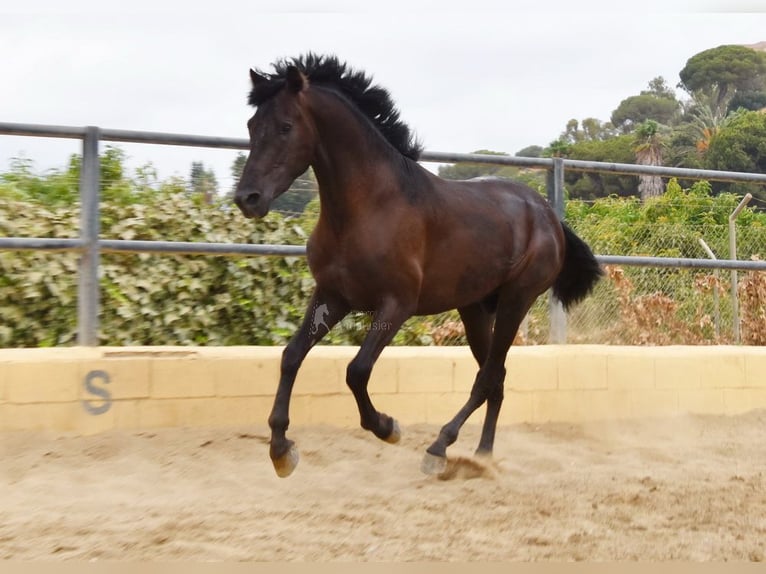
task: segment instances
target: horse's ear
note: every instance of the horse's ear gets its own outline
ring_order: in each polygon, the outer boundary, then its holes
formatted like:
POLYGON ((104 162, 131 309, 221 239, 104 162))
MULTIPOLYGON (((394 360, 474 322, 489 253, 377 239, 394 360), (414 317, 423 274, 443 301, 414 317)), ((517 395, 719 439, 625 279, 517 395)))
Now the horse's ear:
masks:
POLYGON ((295 93, 300 92, 306 85, 307 81, 305 77, 296 66, 288 66, 286 73, 286 83, 288 88, 295 93))
POLYGON ((254 70, 250 68, 250 76, 253 87, 255 87, 261 83, 267 80, 267 78, 266 77, 259 74, 254 70))

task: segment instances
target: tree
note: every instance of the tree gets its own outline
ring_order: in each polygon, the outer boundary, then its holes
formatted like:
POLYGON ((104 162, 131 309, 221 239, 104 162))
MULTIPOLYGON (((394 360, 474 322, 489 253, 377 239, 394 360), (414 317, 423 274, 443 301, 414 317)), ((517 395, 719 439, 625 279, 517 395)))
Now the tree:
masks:
POLYGON ((194 194, 200 194, 203 198, 204 202, 208 204, 212 203, 217 191, 217 181, 213 169, 205 169, 203 162, 193 162, 191 167, 190 178, 190 191, 194 194))
POLYGON ((570 119, 567 123, 565 129, 560 136, 558 140, 567 143, 572 144, 584 141, 594 141, 607 139, 615 135, 615 131, 612 124, 608 122, 602 122, 595 118, 589 117, 580 122, 576 119, 570 119))
MULTIPOLYGON (((635 150, 636 160, 639 165, 658 166, 663 165, 663 152, 664 144, 661 126, 655 120, 647 120, 638 127, 635 132, 635 150)), ((664 191, 664 187, 661 176, 647 174, 639 176, 638 189, 642 202, 651 197, 661 196, 664 191)))
POLYGON ((561 138, 553 141, 543 150, 543 157, 568 157, 573 147, 571 143, 561 138))
POLYGON ((99 156, 101 184, 102 188, 106 188, 124 179, 124 164, 126 160, 125 152, 121 149, 113 146, 106 146, 105 152, 99 156))
POLYGON ((233 197, 244 169, 245 164, 247 160, 247 155, 242 152, 239 152, 236 157, 231 166, 230 171, 233 181, 232 187, 230 193, 230 197, 234 198, 233 197))
MULTIPOLYGON (((103 153, 99 154, 100 174, 100 187, 102 192, 111 186, 116 184, 124 180, 124 164, 127 158, 125 152, 120 148, 113 146, 106 146, 103 153)), ((67 170, 67 176, 74 182, 79 182, 82 164, 82 156, 79 154, 71 154, 69 160, 69 164, 67 170)))
POLYGON ((613 137, 616 133, 613 124, 610 122, 603 122, 595 118, 589 117, 581 121, 583 136, 584 141, 598 141, 607 139, 613 137))
POLYGON ((61 205, 69 206, 77 202, 79 195, 79 170, 73 178, 69 171, 53 170, 42 176, 35 173, 33 160, 22 157, 13 157, 10 163, 10 170, 0 174, 0 203, 32 200, 48 206, 61 205))
MULTIPOLYGON (((302 213, 308 203, 317 197, 318 186, 312 169, 310 168, 295 180, 287 191, 274 200, 271 207, 272 211, 290 214, 298 214, 302 213)), ((233 180, 233 184, 230 192, 227 197, 228 200, 232 200, 237 187, 242 175, 247 159, 247 155, 240 152, 233 161, 230 170, 233 180)))
POLYGON ((696 91, 685 105, 686 110, 682 120, 675 128, 668 141, 667 159, 670 165, 692 168, 702 168, 710 142, 721 127, 726 123, 728 115, 726 101, 719 103, 717 86, 710 92, 696 91))
MULTIPOLYGON (((507 173, 506 166, 498 164, 484 164, 469 162, 459 162, 454 164, 440 166, 438 170, 438 175, 446 179, 461 180, 484 176, 501 176, 505 173, 507 173)), ((487 150, 478 150, 470 153, 479 154, 501 156, 507 156, 507 153, 487 150)))
POLYGON ((660 98, 664 98, 672 100, 676 100, 675 92, 667 83, 667 82, 663 76, 658 76, 648 82, 648 89, 641 91, 641 95, 651 95, 660 98))
POLYGON ((706 165, 712 169, 766 173, 766 114, 752 111, 745 111, 733 115, 712 139, 709 146, 706 165))
POLYGON ((673 90, 662 76, 657 76, 648 82, 647 89, 643 90, 639 94, 623 99, 611 115, 611 124, 623 134, 631 133, 635 127, 648 120, 653 120, 666 125, 672 125, 678 119, 681 106, 673 90))
POLYGON ((542 146, 536 145, 531 145, 523 148, 514 154, 517 157, 537 158, 542 157, 544 150, 542 146))
POLYGON ((732 98, 735 93, 741 91, 759 91, 766 88, 766 53, 754 50, 745 46, 729 45, 724 45, 698 53, 691 57, 679 74, 681 80, 679 85, 690 94, 700 91, 711 93, 716 88, 719 108, 725 98, 732 98))
MULTIPOLYGON (((21 158, 13 158, 10 171, 0 175, 0 185, 5 188, 0 191, 0 195, 24 200, 29 199, 48 205, 72 205, 80 200, 80 178, 82 167, 82 156, 78 154, 70 154, 66 169, 55 169, 47 171, 43 176, 34 173, 32 160, 21 158)), ((107 146, 99 156, 99 169, 100 193, 102 201, 112 201, 122 205, 139 202, 141 198, 125 173, 126 155, 122 149, 112 146, 107 146)))
POLYGON ((668 125, 675 122, 680 110, 680 103, 674 98, 662 97, 649 93, 642 93, 641 95, 631 96, 621 101, 618 107, 612 112, 611 119, 612 124, 624 133, 629 133, 639 125, 649 120, 668 125))
POLYGON ((707 152, 711 140, 725 123, 729 114, 727 98, 721 99, 718 86, 709 92, 699 91, 694 94, 689 109, 689 122, 692 132, 696 136, 695 143, 696 150, 701 156, 707 152))
POLYGON ((736 111, 740 108, 753 111, 762 110, 766 107, 766 90, 760 91, 750 90, 752 91, 738 91, 731 99, 728 105, 728 112, 731 113, 736 111))
POLYGON ((150 161, 142 166, 136 168, 133 183, 137 192, 144 193, 153 191, 159 187, 159 181, 158 172, 155 166, 150 161))
POLYGON ((273 201, 272 206, 273 211, 289 214, 301 214, 309 203, 317 196, 318 186, 312 169, 310 168, 294 181, 286 192, 273 201))
MULTIPOLYGON (((725 125, 714 136, 710 142, 705 159, 705 167, 710 169, 760 173, 766 173, 766 113, 750 111, 744 111, 732 115, 725 125)), ((749 192, 766 206, 766 191, 762 185, 740 183, 727 186, 730 192, 743 194, 749 192)), ((716 183, 715 188, 720 191, 724 185, 716 183)))
MULTIPOLYGON (((635 176, 594 172, 582 172, 571 170, 565 170, 565 181, 570 198, 577 198, 589 200, 612 195, 623 196, 635 195, 637 187, 637 180, 635 176)), ((571 159, 609 162, 616 163, 631 163, 635 161, 633 137, 628 135, 620 135, 608 139, 584 141, 566 146, 566 156, 571 159)))

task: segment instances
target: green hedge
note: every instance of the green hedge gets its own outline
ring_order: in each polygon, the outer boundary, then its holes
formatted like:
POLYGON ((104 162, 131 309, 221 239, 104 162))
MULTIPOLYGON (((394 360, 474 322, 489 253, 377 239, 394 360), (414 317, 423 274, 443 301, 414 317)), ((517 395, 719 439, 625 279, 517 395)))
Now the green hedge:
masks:
MULTIPOLYGON (((106 345, 264 345, 285 343, 299 326, 314 282, 302 257, 223 257, 117 254, 103 254, 101 272, 102 305, 100 343, 106 345)), ((672 181, 665 196, 645 205, 633 199, 606 198, 592 203, 569 201, 566 219, 599 253, 703 257, 697 237, 705 237, 721 259, 728 256, 726 236, 720 232, 739 198, 731 196, 712 197, 709 186, 703 182, 686 191, 672 181)), ((138 194, 108 193, 101 209, 102 237, 121 239, 288 244, 304 244, 317 214, 316 199, 298 219, 274 213, 257 223, 244 219, 228 200, 208 205, 176 184, 138 194)), ((0 347, 71 345, 76 342, 76 258, 74 254, 0 251, 0 347)), ((67 201, 47 203, 20 194, 16 186, 7 184, 0 191, 0 236, 77 237, 79 211, 67 201)), ((434 318, 412 318, 397 336, 393 344, 466 343, 455 312, 434 318)), ((636 287, 648 293, 661 292, 678 299, 688 298, 691 309, 696 295, 687 275, 669 270, 628 269, 625 273, 640 274, 645 279, 636 287)), ((766 216, 746 209, 738 220, 741 257, 766 253, 766 216)), ((330 344, 359 344, 368 318, 357 314, 344 321, 324 342, 330 344)), ((535 305, 526 342, 544 342, 547 333, 546 304, 535 305)), ((614 294, 605 299, 593 298, 582 305, 601 312, 620 303, 614 294)))
MULTIPOLYGON (((103 254, 100 278, 102 305, 100 342, 106 345, 208 344, 223 345, 284 343, 298 324, 313 283, 303 258, 169 256, 141 254, 103 254)), ((103 203, 101 210, 102 238, 181 241, 302 244, 307 237, 300 223, 276 215, 256 224, 244 219, 229 203, 205 204, 197 197, 171 190, 144 196, 144 203, 103 203)), ((74 344, 76 337, 76 257, 70 254, 49 254, 38 252, 0 252, 0 312, 3 318, 0 334, 0 345, 6 347, 74 344)), ((77 236, 79 209, 68 207, 48 208, 34 202, 17 201, 0 206, 0 230, 10 236, 65 237, 77 236)))

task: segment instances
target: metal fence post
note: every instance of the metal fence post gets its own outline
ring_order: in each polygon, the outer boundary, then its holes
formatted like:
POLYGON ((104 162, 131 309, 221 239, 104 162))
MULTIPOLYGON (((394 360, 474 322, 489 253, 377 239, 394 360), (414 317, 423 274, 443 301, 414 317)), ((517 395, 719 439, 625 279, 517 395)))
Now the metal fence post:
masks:
MULTIPOLYGON (((564 160, 561 158, 553 158, 553 165, 552 169, 548 171, 547 184, 547 195, 549 201, 560 220, 564 219, 564 160)), ((566 314, 561 303, 553 297, 552 291, 549 295, 550 328, 549 341, 554 344, 562 344, 566 342, 566 331, 567 327, 566 314)))
POLYGON ((83 150, 80 180, 80 238, 83 244, 78 271, 78 327, 77 344, 84 346, 98 346, 98 318, 100 303, 99 276, 99 247, 98 243, 100 228, 99 206, 100 184, 99 142, 100 128, 91 126, 86 128, 83 140, 83 150))
MULTIPOLYGON (((720 274, 717 268, 714 273, 716 284, 713 290, 714 312, 714 323, 716 340, 720 335, 720 306, 718 288, 718 282, 720 274)), ((718 259, 712 250, 702 237, 698 237, 698 241, 705 252, 713 261, 718 259)))
MULTIPOLYGON (((740 327, 739 310, 738 287, 738 275, 736 269, 732 269, 730 273, 731 280, 732 314, 733 334, 734 342, 740 344, 740 327)), ((729 258, 737 261, 736 229, 735 221, 740 212, 749 202, 752 198, 751 194, 747 193, 735 209, 730 215, 728 220, 729 238, 729 258)))

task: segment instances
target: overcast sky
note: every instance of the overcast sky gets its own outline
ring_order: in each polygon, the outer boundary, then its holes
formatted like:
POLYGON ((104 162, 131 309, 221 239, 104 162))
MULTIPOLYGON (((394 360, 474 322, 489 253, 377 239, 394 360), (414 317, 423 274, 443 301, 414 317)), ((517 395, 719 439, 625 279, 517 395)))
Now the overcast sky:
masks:
MULTIPOLYGON (((702 50, 725 44, 750 44, 766 40, 766 0, 646 0, 621 9, 617 2, 548 0, 539 3, 500 1, 329 0, 318 2, 292 0, 207 2, 196 8, 188 0, 167 2, 139 0, 127 2, 57 2, 28 1, 0 9, 0 121, 102 127, 246 137, 248 67, 267 69, 273 60, 310 51, 334 54, 371 74, 377 83, 389 89, 405 119, 429 150, 468 152, 484 148, 513 153, 530 144, 546 145, 559 136, 569 118, 595 117, 606 121, 622 99, 640 92, 654 76, 663 75, 673 87, 687 59, 702 50)), ((134 167, 152 160, 163 178, 175 174, 188 176, 191 161, 203 161, 214 169, 223 187, 230 185, 229 166, 237 152, 121 144, 134 167)), ((0 136, 0 169, 7 168, 10 157, 21 155, 34 159, 39 170, 64 165, 69 153, 80 150, 77 142, 0 136)))

